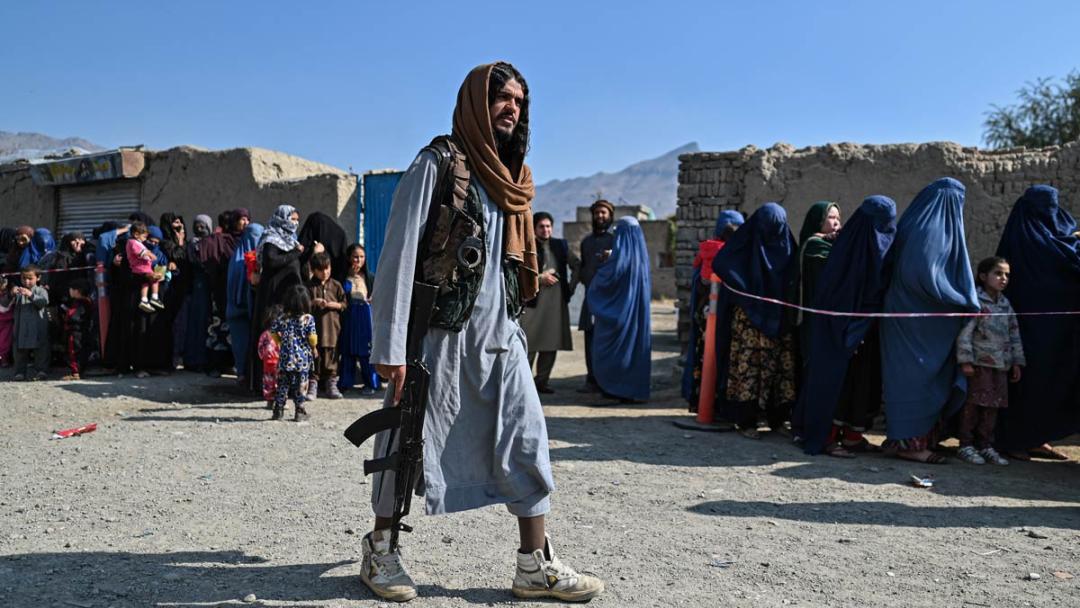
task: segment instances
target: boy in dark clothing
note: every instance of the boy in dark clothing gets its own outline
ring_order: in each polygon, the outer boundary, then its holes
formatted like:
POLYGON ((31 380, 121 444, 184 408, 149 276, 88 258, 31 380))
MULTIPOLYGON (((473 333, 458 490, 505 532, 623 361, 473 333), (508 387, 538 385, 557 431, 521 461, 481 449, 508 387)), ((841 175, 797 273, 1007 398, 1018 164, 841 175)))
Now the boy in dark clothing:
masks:
POLYGON ((324 252, 313 255, 310 264, 312 278, 309 284, 318 336, 318 356, 315 363, 315 373, 309 382, 308 399, 312 401, 317 395, 319 383, 327 398, 340 399, 342 395, 338 386, 338 353, 337 346, 341 328, 341 311, 347 307, 344 290, 341 284, 330 276, 331 270, 331 258, 324 252))
POLYGON ((66 357, 70 373, 64 376, 62 380, 79 380, 82 372, 85 368, 89 354, 88 349, 91 332, 92 310, 93 304, 88 294, 89 286, 83 281, 69 283, 68 290, 69 299, 67 303, 62 306, 63 316, 64 342, 66 357))
POLYGON ((28 371, 29 358, 33 356, 36 373, 31 379, 38 380, 46 379, 50 361, 48 321, 46 310, 49 301, 48 292, 38 284, 39 270, 31 264, 21 271, 22 286, 12 288, 15 299, 14 337, 13 345, 15 372, 15 381, 21 381, 30 378, 28 371))

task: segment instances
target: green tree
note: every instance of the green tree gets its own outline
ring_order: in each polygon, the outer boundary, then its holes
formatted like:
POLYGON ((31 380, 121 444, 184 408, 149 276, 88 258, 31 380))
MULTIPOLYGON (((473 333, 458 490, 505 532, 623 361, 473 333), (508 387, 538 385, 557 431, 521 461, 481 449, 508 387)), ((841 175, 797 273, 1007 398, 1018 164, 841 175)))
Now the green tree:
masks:
POLYGON ((1031 148, 1063 144, 1080 139, 1080 72, 1074 70, 1065 77, 1063 85, 1050 78, 1041 78, 1017 91, 1018 100, 1016 104, 1002 107, 993 104, 984 123, 984 140, 992 148, 1005 148, 1023 146, 1031 148))

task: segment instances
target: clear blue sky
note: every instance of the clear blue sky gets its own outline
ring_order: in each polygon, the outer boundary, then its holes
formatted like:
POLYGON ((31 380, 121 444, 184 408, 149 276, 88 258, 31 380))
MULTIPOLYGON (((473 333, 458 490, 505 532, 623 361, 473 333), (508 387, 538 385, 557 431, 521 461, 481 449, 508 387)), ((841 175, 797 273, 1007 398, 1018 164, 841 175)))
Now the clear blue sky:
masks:
POLYGON ((106 146, 145 144, 154 149, 189 143, 213 149, 240 146, 265 146, 356 171, 404 166, 433 135, 447 131, 458 84, 473 65, 502 57, 521 68, 532 88, 534 136, 530 158, 538 182, 618 169, 694 140, 708 151, 787 142, 800 146, 836 141, 879 143, 944 140, 980 145, 984 113, 992 103, 1011 103, 1016 89, 1037 76, 1062 76, 1080 65, 1080 2, 916 1, 894 2, 615 2, 344 2, 141 2, 2 2, 1 10, 0 130, 41 132, 56 136, 81 136, 106 146))

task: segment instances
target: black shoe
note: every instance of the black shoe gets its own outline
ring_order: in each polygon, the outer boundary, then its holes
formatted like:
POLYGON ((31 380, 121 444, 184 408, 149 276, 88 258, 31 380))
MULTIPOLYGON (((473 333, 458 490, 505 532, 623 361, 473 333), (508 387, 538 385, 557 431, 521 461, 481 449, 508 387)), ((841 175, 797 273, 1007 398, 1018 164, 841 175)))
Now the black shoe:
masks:
POLYGON ((281 420, 283 417, 284 408, 279 406, 274 405, 271 420, 281 420))
POLYGON ((294 422, 298 422, 306 420, 310 417, 308 413, 305 408, 301 405, 297 405, 295 408, 294 418, 294 422))
POLYGON ((543 385, 537 384, 536 387, 537 392, 541 394, 554 394, 556 391, 547 385, 543 385))

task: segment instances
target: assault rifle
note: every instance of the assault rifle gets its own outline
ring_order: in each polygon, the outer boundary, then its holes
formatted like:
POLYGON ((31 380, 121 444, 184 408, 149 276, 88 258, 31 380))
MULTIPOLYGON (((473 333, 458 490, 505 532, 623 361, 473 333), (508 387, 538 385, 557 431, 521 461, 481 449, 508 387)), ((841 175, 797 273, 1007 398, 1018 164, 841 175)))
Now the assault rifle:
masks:
POLYGON ((388 430, 392 433, 386 446, 389 452, 397 439, 398 449, 391 454, 364 461, 364 474, 369 475, 378 472, 394 472, 394 500, 390 544, 391 551, 397 548, 399 531, 411 532, 413 528, 400 521, 410 513, 411 500, 418 475, 422 471, 423 455, 423 429, 427 403, 430 374, 422 359, 422 341, 428 330, 439 287, 417 281, 414 285, 407 337, 406 358, 406 377, 398 406, 387 407, 368 413, 351 424, 343 434, 354 445, 358 447, 375 434, 388 430))

